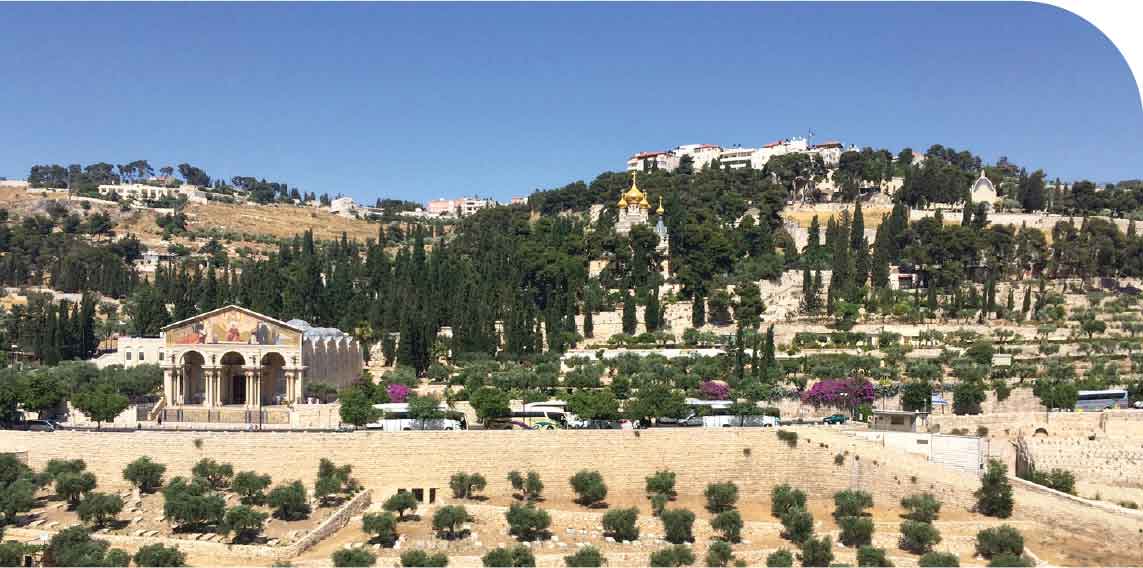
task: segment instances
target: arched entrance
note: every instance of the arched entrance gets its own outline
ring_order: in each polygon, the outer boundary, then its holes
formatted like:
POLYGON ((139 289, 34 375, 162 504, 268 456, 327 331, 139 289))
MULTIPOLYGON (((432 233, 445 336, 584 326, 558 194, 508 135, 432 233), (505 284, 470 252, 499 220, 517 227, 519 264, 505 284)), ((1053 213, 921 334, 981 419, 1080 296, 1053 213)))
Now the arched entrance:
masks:
POLYGON ((284 368, 286 363, 284 357, 277 353, 268 353, 262 357, 260 364, 261 396, 263 404, 279 405, 287 403, 287 396, 286 380, 284 368))
POLYGON ((205 362, 204 356, 196 351, 188 351, 183 355, 180 373, 180 383, 178 387, 182 404, 204 404, 206 396, 206 381, 203 367, 205 362))
POLYGON ((222 404, 244 405, 247 401, 246 377, 244 367, 246 362, 243 356, 235 352, 228 352, 220 359, 220 367, 222 390, 222 404))

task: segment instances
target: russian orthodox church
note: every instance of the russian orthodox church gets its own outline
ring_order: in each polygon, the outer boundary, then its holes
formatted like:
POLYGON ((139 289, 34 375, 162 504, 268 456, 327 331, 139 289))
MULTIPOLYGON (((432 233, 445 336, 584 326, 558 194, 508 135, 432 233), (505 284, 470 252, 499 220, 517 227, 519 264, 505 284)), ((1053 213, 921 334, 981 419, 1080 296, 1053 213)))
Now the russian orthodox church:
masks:
MULTIPOLYGON (((649 225, 651 204, 647 195, 638 188, 634 171, 631 188, 620 197, 616 205, 618 209, 618 219, 615 226, 615 230, 618 235, 627 235, 635 225, 649 225)), ((655 212, 656 222, 653 230, 659 238, 657 249, 665 254, 668 250, 668 241, 669 235, 663 220, 664 210, 661 196, 659 197, 659 205, 655 212)))

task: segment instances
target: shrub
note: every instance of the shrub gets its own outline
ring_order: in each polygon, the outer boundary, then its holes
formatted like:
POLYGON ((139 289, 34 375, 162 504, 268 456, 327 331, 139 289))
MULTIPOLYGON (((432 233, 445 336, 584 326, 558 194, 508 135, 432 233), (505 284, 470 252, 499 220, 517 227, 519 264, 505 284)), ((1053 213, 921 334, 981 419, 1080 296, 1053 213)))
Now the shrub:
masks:
POLYGON ((392 548, 395 544, 398 538, 397 528, 398 518, 391 512, 383 513, 368 513, 363 516, 363 531, 371 537, 370 542, 381 545, 386 548, 392 548))
POLYGON ((311 514, 311 508, 308 502, 306 489, 302 482, 297 480, 275 487, 268 496, 268 504, 274 508, 274 516, 280 519, 289 521, 305 519, 311 514))
POLYGON ((836 466, 840 466, 844 465, 845 459, 845 454, 839 453, 834 456, 834 463, 836 466))
POLYGON ((778 439, 786 443, 790 448, 794 448, 797 446, 798 436, 797 432, 779 429, 777 432, 778 439))
POLYGON ((1024 539, 1019 531, 1008 525, 1002 525, 998 527, 990 528, 977 532, 975 549, 976 553, 985 558, 990 558, 999 554, 1009 553, 1015 556, 1021 556, 1024 551, 1024 539))
POLYGON ((685 509, 670 509, 664 511, 659 515, 664 527, 664 539, 673 544, 681 544, 693 541, 692 529, 695 516, 693 512, 685 509))
POLYGON ((652 496, 659 495, 663 495, 669 498, 674 498, 677 494, 675 489, 676 475, 673 471, 666 470, 657 471, 652 475, 646 477, 646 493, 652 496))
POLYGON ((909 496, 901 500, 901 506, 909 511, 905 514, 906 518, 914 521, 930 523, 939 518, 939 514, 941 507, 941 503, 932 494, 926 493, 922 493, 909 496))
POLYGON ((82 522, 90 522, 96 527, 102 527, 115 518, 123 508, 123 500, 117 495, 93 492, 85 496, 77 508, 77 513, 82 522))
POLYGON ((185 554, 175 547, 168 547, 161 544, 152 544, 140 547, 133 557, 134 564, 140 567, 181 567, 186 566, 186 561, 185 554))
POLYGON ((1059 491, 1070 494, 1075 494, 1075 476, 1071 471, 1055 468, 1047 473, 1032 470, 1031 474, 1025 477, 1028 481, 1059 491))
POLYGON ((669 567, 688 566, 694 563, 695 558, 693 553, 689 547, 682 545, 675 545, 652 552, 648 561, 651 567, 669 567))
POLYGON ((598 548, 589 545, 582 548, 570 555, 564 557, 565 565, 569 568, 601 568, 606 562, 606 560, 598 548))
POLYGON ((219 490, 228 487, 231 479, 234 475, 234 470, 232 465, 228 463, 219 463, 210 458, 203 458, 193 467, 192 472, 194 476, 205 480, 212 489, 219 490))
POLYGON ((463 523, 467 522, 471 519, 463 506, 445 506, 438 509, 434 514, 432 521, 432 526, 434 530, 441 534, 443 538, 450 539, 455 537, 459 528, 463 523))
POLYGON ((342 548, 334 552, 331 557, 333 563, 335 567, 366 567, 373 566, 376 561, 375 555, 370 551, 363 548, 356 548, 346 549, 342 548))
POLYGON ((834 558, 832 551, 832 540, 827 536, 818 538, 809 538, 802 544, 801 551, 799 556, 803 566, 808 567, 828 567, 834 558))
POLYGON ((577 496, 576 502, 582 505, 590 507, 599 503, 606 498, 608 491, 600 473, 596 471, 581 470, 571 477, 569 481, 577 496))
POLYGON ((1003 553, 994 556, 988 563, 988 567, 1014 567, 1012 568, 1026 567, 1031 568, 1036 564, 1029 558, 1008 553, 1003 553))
POLYGON ((707 504, 707 510, 712 513, 720 513, 734 508, 738 498, 738 487, 732 482, 726 482, 722 483, 712 483, 707 486, 704 492, 707 504))
POLYGON ((727 542, 721 541, 712 541, 709 545, 704 564, 710 567, 726 567, 733 558, 733 552, 731 546, 727 542))
POLYGON ((893 566, 892 562, 887 559, 885 550, 881 548, 866 545, 859 548, 857 555, 857 563, 859 567, 875 567, 884 568, 893 566))
POLYGON ((942 541, 939 531, 931 524, 917 521, 907 520, 900 525, 901 536, 899 540, 899 545, 901 549, 912 552, 916 554, 922 554, 930 551, 932 546, 942 541))
POLYGON ((793 566, 794 561, 794 557, 792 553, 785 549, 779 549, 767 555, 766 562, 766 566, 769 568, 789 568, 793 566))
POLYGON ((357 482, 351 478, 352 466, 348 465, 337 466, 329 459, 321 458, 314 488, 314 494, 321 502, 322 506, 329 506, 336 502, 343 493, 352 493, 359 488, 357 482))
POLYGON ((448 556, 442 553, 437 553, 429 554, 422 550, 417 549, 404 552, 400 555, 400 562, 402 567, 411 568, 415 567, 436 568, 444 567, 448 565, 448 556))
POLYGON ((241 497, 241 503, 248 505, 259 505, 265 502, 266 497, 264 491, 271 485, 271 478, 269 475, 259 474, 253 471, 243 471, 237 473, 234 477, 231 486, 232 490, 241 497))
POLYGON ((6 542, 0 542, 0 566, 7 566, 16 567, 23 566, 25 555, 33 552, 37 549, 16 541, 10 541, 6 542))
POLYGON ((510 528, 510 533, 522 541, 532 541, 543 535, 550 525, 551 521, 550 516, 546 511, 541 510, 530 504, 526 505, 513 504, 505 514, 507 522, 510 528))
POLYGON ((923 568, 956 568, 960 567, 958 555, 952 553, 931 551, 921 556, 917 564, 923 568))
POLYGON ((859 546, 871 544, 872 535, 874 528, 872 519, 867 517, 854 517, 842 517, 837 520, 840 529, 841 529, 839 538, 842 543, 847 546, 859 546))
POLYGON ((94 490, 97 484, 95 475, 90 472, 84 471, 82 472, 64 472, 58 475, 55 479, 55 493, 66 500, 68 505, 68 509, 75 509, 78 505, 82 497, 94 490))
POLYGON ((475 497, 475 493, 483 490, 486 486, 486 480, 480 473, 467 474, 459 472, 452 475, 450 479, 449 485, 454 497, 460 499, 475 497))
POLYGON ((1002 518, 1010 517, 1013 506, 1013 490, 1007 479, 1007 466, 998 460, 990 459, 986 472, 982 477, 981 486, 974 494, 977 500, 975 510, 984 515, 1002 518))
POLYGON ((143 493, 152 493, 162 486, 163 477, 166 469, 165 465, 153 462, 148 456, 142 456, 126 466, 123 471, 123 477, 143 493))
POLYGON ((736 510, 730 510, 720 513, 711 520, 711 525, 713 529, 722 533, 722 538, 727 541, 733 543, 738 543, 741 539, 741 531, 743 527, 743 522, 740 513, 736 510))
POLYGON ((799 544, 803 543, 813 535, 813 519, 810 513, 801 509, 795 509, 784 515, 781 520, 784 530, 781 536, 799 544))
POLYGON ((399 491, 387 499, 383 504, 383 510, 390 512, 396 512, 399 520, 405 519, 405 511, 410 511, 415 510, 418 506, 418 502, 415 496, 411 492, 405 491, 399 491))
POLYGON ((244 543, 253 541, 262 530, 263 524, 267 518, 266 514, 255 510, 248 505, 239 505, 228 510, 225 515, 222 527, 225 533, 235 532, 234 542, 244 543))
POLYGON ((618 541, 633 541, 639 539, 639 530, 636 524, 638 516, 638 509, 634 508, 628 508, 626 509, 613 509, 604 514, 602 521, 604 531, 618 541))
POLYGON ((652 495, 650 500, 651 502, 653 516, 658 517, 665 508, 669 501, 669 497, 662 494, 652 495))
POLYGON ((510 567, 532 567, 536 566, 535 558, 529 547, 522 545, 517 545, 511 548, 497 548, 490 551, 482 557, 483 566, 491 568, 510 567))
POLYGON ((806 499, 805 493, 786 484, 773 487, 772 496, 771 512, 772 516, 780 519, 793 510, 801 510, 805 509, 806 499))
POLYGON ((835 493, 834 497, 835 505, 835 510, 833 514, 834 518, 853 517, 859 517, 865 514, 864 510, 873 506, 873 501, 872 497, 868 492, 857 490, 846 490, 835 493))

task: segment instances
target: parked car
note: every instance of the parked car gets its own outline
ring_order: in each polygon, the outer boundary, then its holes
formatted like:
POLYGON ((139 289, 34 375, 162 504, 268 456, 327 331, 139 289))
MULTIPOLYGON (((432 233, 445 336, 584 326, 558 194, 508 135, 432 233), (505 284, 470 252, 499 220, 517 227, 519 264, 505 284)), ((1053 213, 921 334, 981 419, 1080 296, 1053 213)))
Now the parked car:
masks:
POLYGON ((656 419, 654 425, 657 427, 699 427, 703 426, 703 417, 699 416, 696 414, 692 414, 685 418, 680 418, 660 417, 656 419))
POLYGON ((591 420, 583 420, 573 423, 572 427, 576 429, 599 429, 603 430, 618 429, 622 429, 621 421, 617 420, 589 419, 591 420))
POLYGON ((14 430, 44 432, 53 432, 60 428, 59 424, 49 420, 30 420, 5 423, 3 429, 14 430))
POLYGON ((773 416, 757 415, 710 415, 703 417, 704 427, 773 427, 779 424, 779 419, 773 416))
POLYGON ((822 424, 844 424, 848 421, 848 417, 842 414, 836 414, 829 416, 822 419, 822 424))

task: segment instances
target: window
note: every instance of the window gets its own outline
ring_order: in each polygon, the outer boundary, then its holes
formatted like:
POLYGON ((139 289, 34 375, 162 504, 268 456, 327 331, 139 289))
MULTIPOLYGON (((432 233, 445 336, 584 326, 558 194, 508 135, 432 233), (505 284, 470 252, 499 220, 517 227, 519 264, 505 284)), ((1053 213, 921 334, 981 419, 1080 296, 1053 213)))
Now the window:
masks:
POLYGON ((899 416, 895 415, 890 417, 890 421, 891 425, 905 425, 905 416, 899 416))
POLYGON ((141 362, 145 360, 145 354, 144 352, 140 352, 137 360, 141 362))
POLYGON ((127 351, 129 352, 125 352, 125 360, 129 361, 132 360, 131 353, 131 352, 127 351))

